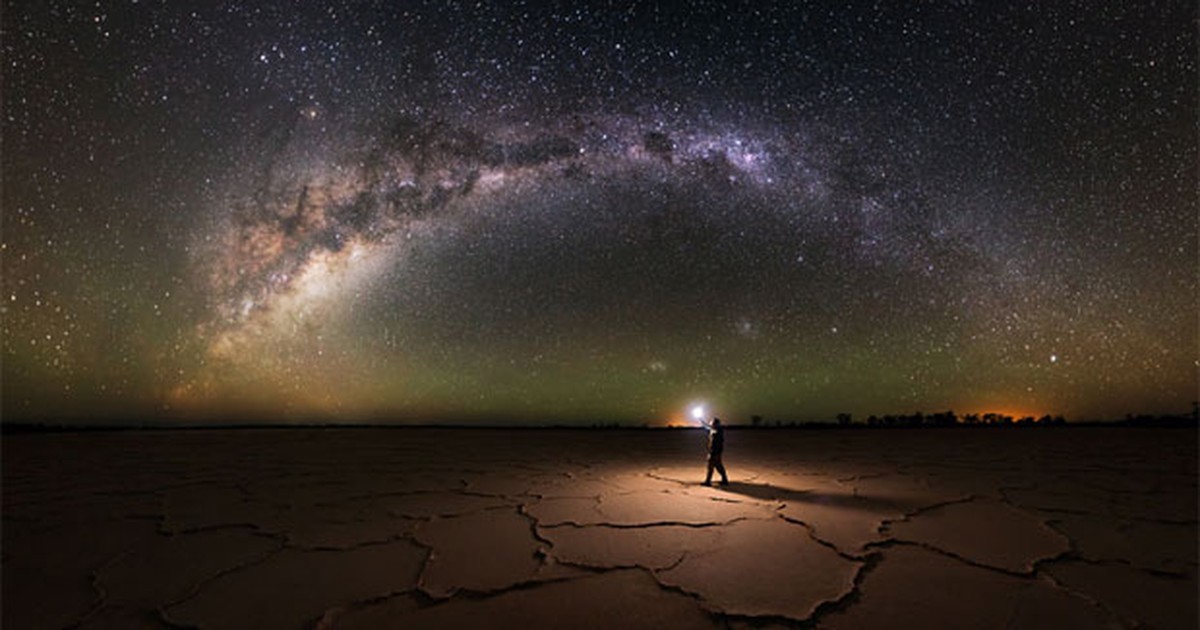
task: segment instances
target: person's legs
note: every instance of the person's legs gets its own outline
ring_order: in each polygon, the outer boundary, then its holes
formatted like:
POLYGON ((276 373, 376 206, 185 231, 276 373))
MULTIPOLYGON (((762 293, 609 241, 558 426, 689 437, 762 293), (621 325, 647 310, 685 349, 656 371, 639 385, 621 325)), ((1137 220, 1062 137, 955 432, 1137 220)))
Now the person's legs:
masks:
POLYGON ((711 476, 711 472, 714 468, 721 474, 721 485, 728 485, 728 480, 725 468, 720 454, 715 455, 710 455, 709 460, 709 470, 711 476))
POLYGON ((714 461, 710 455, 707 462, 707 471, 705 480, 703 485, 711 485, 711 481, 714 468, 714 461))

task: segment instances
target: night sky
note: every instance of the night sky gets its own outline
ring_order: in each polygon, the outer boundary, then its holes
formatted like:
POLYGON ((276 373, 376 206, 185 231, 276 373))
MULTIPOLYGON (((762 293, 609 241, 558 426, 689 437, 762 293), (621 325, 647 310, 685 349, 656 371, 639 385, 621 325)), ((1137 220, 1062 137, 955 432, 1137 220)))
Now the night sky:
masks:
POLYGON ((484 3, 66 2, 30 0, 3 5, 2 417, 91 419, 410 420, 656 423, 678 418, 700 401, 721 417, 799 420, 945 409, 1112 419, 1130 412, 1185 412, 1197 396, 1197 7, 1192 1, 908 2, 614 4, 484 3))

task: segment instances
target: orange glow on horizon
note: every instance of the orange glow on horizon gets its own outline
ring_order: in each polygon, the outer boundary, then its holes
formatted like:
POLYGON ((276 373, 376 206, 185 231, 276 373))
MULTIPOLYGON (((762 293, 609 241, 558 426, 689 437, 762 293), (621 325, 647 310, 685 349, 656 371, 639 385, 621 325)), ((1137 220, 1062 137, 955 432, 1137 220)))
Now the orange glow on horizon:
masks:
MULTIPOLYGON (((1026 417, 1031 417, 1036 420, 1048 414, 1045 412, 1019 408, 992 407, 988 408, 981 408, 965 412, 959 413, 958 417, 960 422, 967 415, 974 414, 979 416, 981 420, 986 414, 996 414, 1000 416, 1007 416, 1012 418, 1014 422, 1026 417)), ((1050 413, 1049 415, 1053 416, 1056 414, 1050 413)))
POLYGON ((662 418, 656 422, 656 426, 668 428, 681 428, 696 427, 700 426, 700 421, 693 418, 693 405, 682 410, 672 413, 664 418, 662 418))

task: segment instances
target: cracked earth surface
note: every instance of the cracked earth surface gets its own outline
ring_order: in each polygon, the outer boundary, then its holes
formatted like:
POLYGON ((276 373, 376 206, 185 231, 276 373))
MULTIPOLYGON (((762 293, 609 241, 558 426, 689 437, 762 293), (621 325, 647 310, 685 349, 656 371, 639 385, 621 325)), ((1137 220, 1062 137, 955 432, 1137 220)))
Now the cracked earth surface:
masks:
POLYGON ((730 486, 702 487, 704 434, 698 431, 313 429, 110 432, 4 436, 3 444, 3 626, 15 628, 102 627, 305 628, 445 627, 766 627, 1197 628, 1197 433, 1190 430, 1070 428, 1018 430, 831 431, 731 430, 726 441, 730 486))

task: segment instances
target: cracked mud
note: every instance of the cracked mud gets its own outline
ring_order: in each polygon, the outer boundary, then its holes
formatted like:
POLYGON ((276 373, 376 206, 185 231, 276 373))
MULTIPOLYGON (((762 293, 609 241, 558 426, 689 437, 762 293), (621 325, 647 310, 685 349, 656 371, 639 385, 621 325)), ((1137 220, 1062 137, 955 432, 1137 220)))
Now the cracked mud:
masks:
POLYGON ((1197 451, 1195 431, 1073 428, 1058 430, 837 431, 730 431, 725 459, 733 483, 725 487, 702 487, 704 435, 691 431, 636 431, 363 429, 211 430, 5 436, 3 444, 3 626, 16 628, 105 627, 299 628, 451 627, 936 627, 1197 627, 1197 451))

